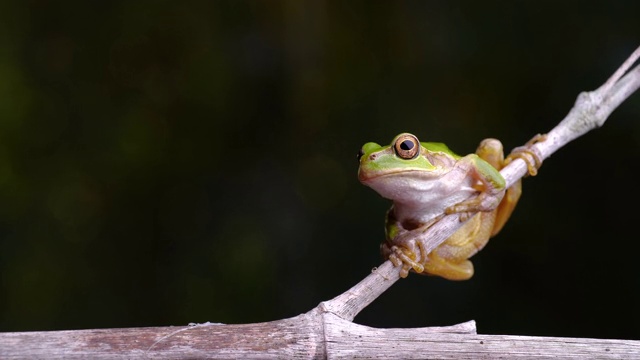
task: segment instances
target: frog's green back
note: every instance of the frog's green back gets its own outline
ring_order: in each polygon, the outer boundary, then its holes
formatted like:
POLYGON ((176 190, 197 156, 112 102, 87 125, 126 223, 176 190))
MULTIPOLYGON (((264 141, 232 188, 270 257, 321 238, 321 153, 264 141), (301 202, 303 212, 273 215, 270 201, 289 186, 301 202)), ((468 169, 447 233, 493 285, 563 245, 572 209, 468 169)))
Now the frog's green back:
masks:
POLYGON ((442 152, 450 155, 456 158, 460 158, 462 157, 458 155, 449 149, 444 143, 436 142, 421 142, 421 146, 425 147, 428 150, 434 152, 442 152))

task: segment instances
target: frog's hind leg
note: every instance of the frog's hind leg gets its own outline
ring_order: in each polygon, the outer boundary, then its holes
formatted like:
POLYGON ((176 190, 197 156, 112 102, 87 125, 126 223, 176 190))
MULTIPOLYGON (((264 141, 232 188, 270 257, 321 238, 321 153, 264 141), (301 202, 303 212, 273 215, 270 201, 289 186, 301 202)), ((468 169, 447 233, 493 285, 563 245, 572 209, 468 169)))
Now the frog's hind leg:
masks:
POLYGON ((474 271, 472 263, 467 259, 482 249, 487 243, 491 235, 492 226, 493 222, 491 218, 495 216, 495 212, 488 213, 478 213, 466 223, 448 239, 429 254, 428 260, 424 265, 424 270, 423 274, 437 275, 450 280, 466 280, 473 276, 474 271))
POLYGON ((513 212, 522 193, 522 184, 521 180, 517 180, 511 187, 509 187, 506 191, 505 195, 495 212, 496 213, 495 220, 491 236, 495 236, 503 227, 506 223, 510 216, 513 212))

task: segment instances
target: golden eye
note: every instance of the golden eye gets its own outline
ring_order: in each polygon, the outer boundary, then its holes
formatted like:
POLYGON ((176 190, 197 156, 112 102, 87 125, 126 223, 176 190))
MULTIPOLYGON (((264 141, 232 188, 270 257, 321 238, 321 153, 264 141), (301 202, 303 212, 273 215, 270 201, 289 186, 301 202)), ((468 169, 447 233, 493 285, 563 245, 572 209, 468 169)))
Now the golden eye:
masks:
POLYGON ((414 135, 406 133, 398 136, 395 142, 394 147, 395 153, 400 157, 407 160, 416 158, 420 152, 420 144, 418 139, 414 135))

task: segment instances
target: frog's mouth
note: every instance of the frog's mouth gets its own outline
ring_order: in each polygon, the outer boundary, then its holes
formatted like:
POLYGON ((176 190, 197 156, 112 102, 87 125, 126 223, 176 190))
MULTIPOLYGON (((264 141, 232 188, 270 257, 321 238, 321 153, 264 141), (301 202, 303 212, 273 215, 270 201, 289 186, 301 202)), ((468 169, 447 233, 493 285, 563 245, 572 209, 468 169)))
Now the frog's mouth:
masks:
POLYGON ((403 173, 408 171, 405 169, 401 169, 403 170, 388 171, 381 173, 369 171, 364 171, 360 170, 358 174, 358 178, 360 182, 367 183, 381 178, 393 176, 403 173))
POLYGON ((358 174, 359 181, 364 183, 368 183, 376 180, 388 178, 395 177, 399 175, 407 175, 408 179, 407 180, 419 181, 437 177, 437 174, 431 173, 426 175, 423 169, 411 168, 400 168, 395 170, 382 172, 368 171, 364 171, 360 170, 358 174), (411 175, 412 172, 415 175, 411 175))

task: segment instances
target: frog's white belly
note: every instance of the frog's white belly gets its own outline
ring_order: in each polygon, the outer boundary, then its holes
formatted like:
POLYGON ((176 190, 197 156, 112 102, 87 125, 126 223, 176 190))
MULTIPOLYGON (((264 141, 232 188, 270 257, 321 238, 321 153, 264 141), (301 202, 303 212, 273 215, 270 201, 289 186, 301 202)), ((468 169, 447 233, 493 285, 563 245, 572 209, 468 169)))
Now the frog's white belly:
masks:
POLYGON ((394 214, 399 221, 410 219, 425 223, 442 214, 446 208, 457 204, 466 199, 472 194, 478 191, 471 186, 476 182, 471 176, 458 176, 462 174, 449 173, 436 179, 425 180, 407 177, 403 179, 395 178, 387 180, 379 178, 373 188, 384 197, 394 201, 394 214))

